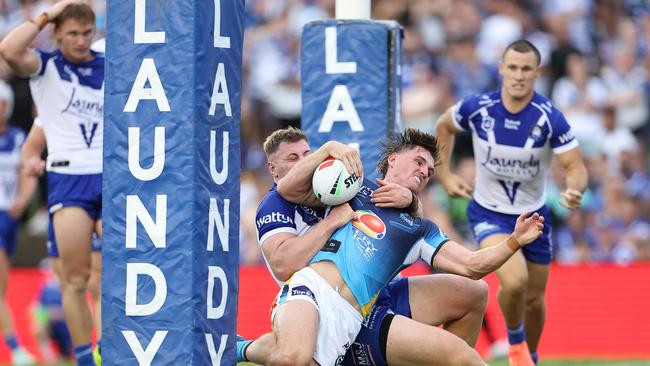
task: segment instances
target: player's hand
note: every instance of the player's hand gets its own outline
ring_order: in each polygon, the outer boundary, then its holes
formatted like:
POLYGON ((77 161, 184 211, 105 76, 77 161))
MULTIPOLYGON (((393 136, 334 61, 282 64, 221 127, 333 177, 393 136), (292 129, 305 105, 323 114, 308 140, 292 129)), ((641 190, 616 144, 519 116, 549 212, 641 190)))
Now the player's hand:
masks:
POLYGON ((450 174, 444 176, 440 175, 438 177, 439 182, 441 183, 448 194, 452 197, 462 197, 471 200, 473 188, 466 182, 458 176, 450 173, 450 174))
POLYGON ((331 156, 342 161, 346 167, 347 171, 351 174, 355 174, 358 178, 363 176, 363 167, 360 156, 358 150, 348 145, 338 142, 334 141, 330 141, 326 143, 327 145, 327 150, 330 156, 331 156))
POLYGON ((398 184, 386 181, 378 178, 376 182, 381 186, 371 194, 371 200, 375 205, 376 207, 385 208, 406 208, 410 206, 414 197, 411 190, 398 184))
POLYGON ((512 235, 522 247, 534 241, 542 235, 544 224, 544 217, 540 215, 536 212, 531 215, 530 210, 521 214, 517 219, 514 231, 512 235))
POLYGON ((22 168, 24 174, 31 177, 37 177, 42 175, 45 169, 46 162, 38 157, 27 158, 27 159, 23 161, 22 168))
POLYGON ((331 220, 331 224, 337 229, 343 226, 349 222, 358 218, 359 215, 351 207, 348 203, 344 203, 333 207, 330 212, 326 219, 331 220))
POLYGON ((8 209, 7 212, 10 217, 16 220, 20 219, 22 216, 24 212, 28 202, 22 199, 18 198, 16 198, 8 209))
POLYGON ((560 202, 561 205, 572 211, 577 209, 580 207, 583 195, 581 192, 575 189, 568 188, 563 192, 559 194, 564 198, 560 202))

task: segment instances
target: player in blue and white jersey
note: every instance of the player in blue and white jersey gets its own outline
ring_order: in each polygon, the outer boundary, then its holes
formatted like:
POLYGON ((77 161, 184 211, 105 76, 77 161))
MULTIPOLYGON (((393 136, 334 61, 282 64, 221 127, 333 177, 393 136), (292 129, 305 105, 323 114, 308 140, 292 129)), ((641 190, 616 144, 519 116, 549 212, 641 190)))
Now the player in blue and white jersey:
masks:
MULTIPOLYGON (((409 329, 402 326, 399 319, 393 325, 392 321, 395 315, 405 316, 427 325, 443 324, 446 329, 473 345, 476 341, 486 304, 487 286, 481 281, 475 281, 457 276, 438 274, 396 280, 384 289, 362 329, 346 355, 345 365, 366 364, 382 365, 389 361, 396 364, 405 357, 411 357, 412 351, 409 344, 391 341, 396 337, 401 338, 409 329), (450 293, 447 299, 453 299, 453 306, 442 309, 434 305, 437 293, 450 293), (391 344, 389 352, 385 349, 391 344)), ((324 245, 334 229, 326 219, 322 224, 318 224, 325 214, 324 208, 313 208, 288 202, 278 194, 275 183, 259 205, 256 221, 259 241, 270 271, 276 280, 287 280, 293 273, 307 265, 309 261, 324 245)), ((269 172, 276 181, 283 177, 296 163, 311 153, 306 137, 302 131, 290 127, 276 131, 265 140, 264 149, 267 155, 269 172)), ((373 192, 373 200, 379 207, 404 207, 413 203, 413 194, 407 188, 383 182, 384 186, 373 192)), ((243 362, 247 357, 254 361, 258 359, 257 349, 264 349, 264 336, 254 342, 239 340, 238 345, 238 359, 243 362)), ((346 145, 330 142, 313 153, 322 156, 350 153, 356 156, 357 152, 346 145)))
MULTIPOLYGON (((477 279, 497 268, 523 245, 538 237, 543 226, 543 219, 537 214, 522 214, 513 235, 499 246, 473 253, 446 238, 432 222, 409 214, 406 210, 379 208, 371 200, 372 192, 380 187, 375 183, 365 180, 362 188, 355 198, 329 214, 348 222, 335 233, 308 266, 295 273, 280 291, 277 305, 273 313, 273 335, 269 340, 261 363, 306 365, 315 362, 322 365, 342 363, 347 349, 354 340, 379 293, 408 260, 423 255, 439 270, 477 279)), ((385 176, 384 181, 405 187, 417 194, 425 187, 434 170, 434 164, 437 148, 433 136, 408 128, 404 133, 389 141, 379 165, 380 172, 385 176)), ((484 365, 479 356, 465 341, 442 329, 424 325, 404 317, 399 317, 399 321, 410 328, 403 341, 417 340, 418 350, 399 363, 418 363, 413 359, 427 354, 427 364, 453 364, 484 365)), ((311 175, 323 158, 313 154, 294 166, 284 178, 278 182, 278 191, 289 201, 310 205, 319 205, 311 189, 311 175)), ((433 301, 444 303, 444 295, 440 298, 433 301)))
MULTIPOLYGON (((55 4, 45 12, 33 19, 22 24, 4 38, 0 44, 0 53, 16 74, 30 76, 30 87, 47 142, 48 208, 54 224, 57 244, 61 256, 63 301, 65 317, 75 346, 74 352, 78 365, 93 365, 91 334, 93 323, 91 313, 85 297, 91 270, 91 243, 93 232, 101 238, 101 202, 104 66, 104 55, 90 49, 95 32, 95 16, 91 8, 81 0, 63 0, 55 4), (43 28, 53 22, 53 33, 58 49, 50 53, 28 47, 43 28)), ((30 151, 23 149, 25 169, 38 175, 43 166, 40 157, 41 151, 30 151)))
POLYGON ((535 92, 534 85, 539 74, 540 52, 528 41, 520 40, 514 42, 505 49, 498 69, 503 79, 500 91, 467 97, 444 113, 437 122, 436 134, 441 146, 441 163, 438 174, 439 180, 450 195, 473 199, 468 208, 468 217, 476 240, 484 248, 496 245, 506 238, 514 226, 518 213, 522 211, 536 211, 545 217, 547 224, 541 237, 512 258, 497 271, 501 286, 498 293, 499 303, 507 324, 510 344, 510 365, 530 365, 537 360, 537 348, 545 318, 544 296, 552 253, 550 230, 550 215, 545 205, 548 170, 553 157, 557 158, 566 171, 566 190, 562 193, 565 207, 574 210, 580 206, 582 195, 587 186, 587 174, 578 145, 564 116, 544 97, 535 92), (455 134, 462 131, 471 131, 477 170, 472 198, 471 185, 452 173, 449 164, 455 134))
POLYGON ((10 265, 9 258, 14 252, 16 245, 20 218, 23 214, 24 210, 36 187, 36 179, 20 174, 20 150, 25 138, 24 132, 17 128, 9 126, 8 119, 11 115, 13 110, 13 93, 11 89, 4 81, 0 81, 0 331, 6 343, 11 350, 14 364, 19 365, 30 365, 35 363, 35 359, 19 344, 14 333, 13 321, 8 305, 6 295, 10 265))

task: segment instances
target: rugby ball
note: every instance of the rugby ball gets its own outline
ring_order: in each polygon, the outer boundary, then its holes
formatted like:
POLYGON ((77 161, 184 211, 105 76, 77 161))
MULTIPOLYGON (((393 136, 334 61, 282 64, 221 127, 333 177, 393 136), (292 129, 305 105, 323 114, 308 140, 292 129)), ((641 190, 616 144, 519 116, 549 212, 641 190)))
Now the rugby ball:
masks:
POLYGON ((318 166, 313 175, 312 180, 312 185, 315 196, 324 204, 330 206, 340 205, 352 199, 359 191, 363 179, 353 174, 349 174, 341 160, 329 157, 318 166))

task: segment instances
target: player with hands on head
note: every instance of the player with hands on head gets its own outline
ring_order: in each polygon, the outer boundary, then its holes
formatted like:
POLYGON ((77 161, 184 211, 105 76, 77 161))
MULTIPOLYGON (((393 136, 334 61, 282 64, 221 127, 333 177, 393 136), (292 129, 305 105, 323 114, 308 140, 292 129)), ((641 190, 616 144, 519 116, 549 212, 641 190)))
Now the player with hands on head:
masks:
POLYGON ((510 347, 509 355, 510 366, 530 366, 537 362, 537 349, 544 323, 546 308, 544 297, 552 254, 550 213, 545 205, 547 177, 551 159, 556 157, 566 172, 566 190, 562 193, 564 206, 572 210, 579 208, 583 193, 587 187, 587 174, 578 145, 564 116, 548 99, 535 92, 535 82, 540 72, 540 54, 533 44, 523 39, 508 45, 502 55, 499 67, 502 83, 501 90, 467 97, 446 111, 437 121, 436 133, 441 145, 441 162, 438 174, 439 181, 450 196, 461 196, 471 200, 467 213, 475 239, 484 248, 495 246, 505 239, 518 221, 517 214, 523 211, 536 211, 546 219, 546 225, 542 236, 508 261, 497 272, 500 282, 498 293, 499 304, 507 324, 510 347), (471 130, 476 166, 474 189, 451 171, 450 162, 455 133, 471 130))

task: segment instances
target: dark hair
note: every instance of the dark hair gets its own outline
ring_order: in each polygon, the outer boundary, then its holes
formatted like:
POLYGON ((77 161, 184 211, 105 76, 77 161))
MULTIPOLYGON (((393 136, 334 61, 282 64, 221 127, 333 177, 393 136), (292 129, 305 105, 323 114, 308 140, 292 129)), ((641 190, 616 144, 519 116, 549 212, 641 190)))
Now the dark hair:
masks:
POLYGON ((384 150, 377 165, 377 170, 384 176, 386 175, 388 167, 388 158, 394 153, 396 153, 419 146, 430 152, 431 155, 434 161, 434 165, 438 165, 438 150, 437 139, 431 134, 412 128, 406 128, 401 134, 397 134, 382 143, 384 150))
POLYGON ((520 53, 524 53, 533 52, 535 56, 537 61, 537 65, 539 66, 541 62, 541 56, 539 50, 530 42, 526 40, 521 39, 513 42, 506 47, 501 57, 503 61, 503 59, 508 50, 512 49, 512 50, 520 53))
POLYGON ((54 26, 54 31, 57 31, 64 22, 69 19, 74 19, 82 23, 86 23, 95 24, 95 15, 92 9, 89 5, 82 3, 76 3, 67 5, 59 15, 53 20, 54 26))
POLYGON ((282 142, 297 142, 302 140, 309 141, 303 131, 294 127, 290 126, 283 129, 279 129, 270 134, 265 140, 263 144, 263 149, 267 158, 278 150, 279 146, 282 142))

